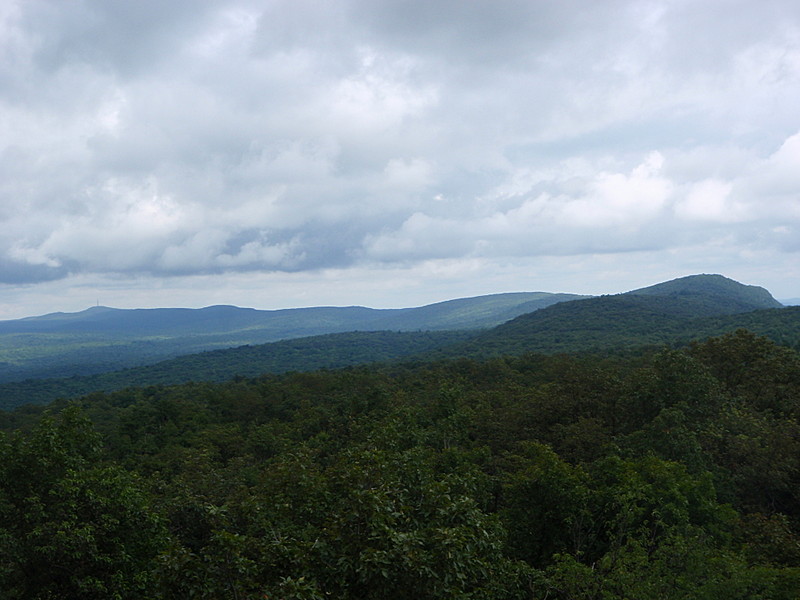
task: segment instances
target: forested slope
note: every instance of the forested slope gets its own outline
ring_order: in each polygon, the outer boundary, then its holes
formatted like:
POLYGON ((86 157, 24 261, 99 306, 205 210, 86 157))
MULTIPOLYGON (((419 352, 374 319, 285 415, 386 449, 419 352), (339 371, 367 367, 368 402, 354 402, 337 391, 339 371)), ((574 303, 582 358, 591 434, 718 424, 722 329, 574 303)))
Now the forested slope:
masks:
POLYGON ((443 350, 443 355, 483 357, 530 352, 554 353, 583 351, 588 352, 639 348, 643 346, 671 345, 676 346, 743 328, 750 329, 791 347, 800 347, 800 307, 761 310, 744 313, 693 317, 691 311, 675 311, 671 302, 660 298, 614 296, 587 300, 553 307, 514 319, 508 323, 476 336, 465 342, 443 350))
POLYGON ((697 275, 683 278, 622 294, 585 299, 557 304, 516 318, 445 351, 442 355, 495 356, 528 352, 553 352, 599 351, 660 345, 676 346, 746 327, 794 347, 800 347, 800 311, 795 307, 783 307, 763 288, 747 286, 718 275, 697 275))
POLYGON ((800 588, 800 358, 795 351, 742 331, 680 349, 601 357, 528 355, 480 361, 462 359, 407 367, 359 368, 93 394, 73 403, 0 414, 6 434, 0 437, 0 586, 6 598, 94 598, 384 599, 575 600, 796 599, 800 588))
POLYGON ((217 349, 259 344, 288 339, 354 331, 433 331, 489 328, 522 314, 563 301, 582 297, 574 294, 555 294, 540 292, 520 292, 457 299, 414 308, 380 310, 362 307, 315 307, 266 311, 230 306, 214 306, 201 309, 181 309, 173 308, 124 310, 97 306, 78 313, 59 313, 9 321, 0 321, 0 381, 19 381, 30 378, 50 378, 89 375, 154 363, 177 356, 217 349))
POLYGON ((767 337, 784 346, 800 349, 800 306, 696 318, 687 316, 686 306, 676 309, 669 300, 661 298, 639 298, 623 295, 560 304, 519 318, 487 332, 358 332, 303 338, 267 344, 193 354, 146 366, 89 376, 76 376, 64 379, 38 379, 0 384, 0 408, 8 409, 27 403, 46 403, 62 397, 74 397, 94 391, 110 391, 126 387, 178 383, 188 381, 221 381, 239 376, 333 368, 387 361, 425 361, 457 357, 486 358, 535 352, 544 353, 635 353, 646 347, 678 347, 743 328, 767 337))
POLYGON ((266 344, 192 354, 149 365, 93 375, 51 379, 31 379, 19 382, 0 383, 0 409, 9 409, 29 403, 44 404, 60 398, 71 398, 97 391, 111 391, 128 387, 173 384, 194 381, 224 381, 236 377, 295 371, 308 371, 339 368, 361 364, 391 361, 421 355, 426 355, 435 349, 455 344, 472 336, 473 332, 446 331, 434 332, 354 332, 294 339, 266 344))
POLYGON ((779 308, 783 306, 765 289, 758 286, 746 285, 718 274, 702 274, 679 278, 628 292, 627 295, 668 297, 695 304, 699 303, 714 314, 745 312, 760 309, 779 308))

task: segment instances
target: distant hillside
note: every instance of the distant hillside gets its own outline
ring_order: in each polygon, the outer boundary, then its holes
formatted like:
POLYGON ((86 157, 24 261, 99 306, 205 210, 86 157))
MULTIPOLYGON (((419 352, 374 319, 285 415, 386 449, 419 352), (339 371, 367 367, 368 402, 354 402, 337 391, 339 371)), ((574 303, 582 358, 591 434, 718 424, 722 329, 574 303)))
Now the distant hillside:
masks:
POLYGON ((762 288, 744 285, 718 275, 699 275, 683 278, 622 294, 592 298, 558 304, 514 319, 449 350, 453 355, 486 356, 532 352, 550 353, 600 350, 662 344, 675 344, 719 333, 718 327, 727 328, 747 319, 734 318, 727 320, 721 318, 728 315, 739 315, 783 306, 762 288))
POLYGON ((759 309, 778 308, 783 306, 765 288, 749 285, 745 285, 720 275, 710 275, 704 274, 680 278, 629 292, 626 295, 666 297, 684 302, 691 306, 691 310, 701 310, 707 313, 717 314, 746 312, 759 309))
POLYGON ((715 317, 710 317, 689 323, 687 329, 677 341, 682 344, 690 341, 690 328, 697 332, 691 339, 705 338, 720 335, 741 328, 766 337, 781 345, 800 350, 800 306, 789 306, 781 309, 772 309, 715 317))
POLYGON ((363 307, 317 307, 274 310, 260 310, 230 306, 213 306, 200 309, 170 308, 146 309, 117 309, 106 307, 93 307, 77 313, 58 313, 0 322, 0 334, 38 333, 57 334, 65 333, 82 334, 97 333, 138 337, 228 334, 246 331, 252 334, 284 339, 312 334, 317 335, 327 329, 372 330, 389 328, 439 330, 490 327, 521 314, 560 302, 585 297, 574 294, 556 294, 541 292, 518 292, 450 300, 420 307, 399 309, 375 309, 363 307))
POLYGON ((30 402, 43 403, 62 397, 72 397, 95 391, 191 381, 221 381, 239 376, 336 368, 360 364, 401 360, 427 361, 445 358, 515 355, 533 352, 548 354, 564 352, 604 352, 660 345, 679 346, 743 328, 768 337, 783 345, 800 348, 800 307, 774 308, 731 313, 732 305, 742 310, 771 302, 758 293, 745 302, 737 292, 746 297, 753 291, 747 286, 730 286, 728 282, 710 281, 728 288, 729 294, 697 293, 710 279, 687 278, 674 285, 654 286, 645 293, 630 293, 560 303, 517 318, 488 331, 456 332, 355 332, 303 338, 184 356, 152 365, 92 376, 53 380, 34 380, 0 385, 0 407, 8 408, 30 402))
POLYGON ((153 363, 181 355, 296 338, 352 331, 433 331, 489 328, 519 315, 560 302, 582 297, 574 294, 553 294, 541 292, 522 292, 474 297, 447 301, 416 308, 380 310, 362 307, 316 307, 267 311, 229 306, 216 306, 200 309, 169 308, 124 310, 105 307, 94 307, 78 313, 60 313, 9 321, 0 321, 0 381, 94 374, 153 363))
POLYGON ((196 381, 224 381, 238 376, 253 377, 268 373, 333 369, 362 364, 391 361, 417 355, 424 355, 435 349, 452 345, 467 339, 476 333, 463 331, 413 332, 380 332, 352 332, 300 338, 253 346, 245 346, 182 356, 150 365, 99 374, 55 379, 31 379, 19 382, 0 383, 0 409, 6 410, 29 403, 42 404, 61 398, 71 398, 99 391, 111 391, 136 386, 168 385, 196 381))

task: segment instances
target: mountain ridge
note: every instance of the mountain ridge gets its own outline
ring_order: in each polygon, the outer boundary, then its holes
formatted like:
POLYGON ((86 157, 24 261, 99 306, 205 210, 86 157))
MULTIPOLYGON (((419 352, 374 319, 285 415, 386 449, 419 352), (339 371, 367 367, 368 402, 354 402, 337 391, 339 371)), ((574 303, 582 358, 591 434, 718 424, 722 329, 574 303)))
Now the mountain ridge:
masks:
POLYGON ((104 324, 124 330, 123 325, 137 324, 144 328, 154 325, 160 325, 169 318, 169 324, 173 329, 201 323, 209 318, 228 318, 234 316, 242 318, 236 325, 242 327, 252 326, 250 321, 256 323, 284 317, 319 315, 326 319, 340 315, 345 318, 351 315, 365 316, 370 320, 381 321, 398 317, 426 315, 430 321, 447 311, 462 317, 464 325, 475 321, 474 315, 463 315, 477 307, 486 322, 495 322, 497 310, 487 309, 489 305, 513 312, 513 307, 524 304, 528 307, 546 305, 556 302, 587 297, 579 294, 539 292, 509 292, 453 299, 415 307, 388 309, 379 309, 356 305, 348 306, 317 306, 266 310, 230 305, 212 305, 201 308, 146 308, 124 309, 102 306, 95 306, 76 312, 57 312, 17 319, 0 320, 0 333, 54 332, 62 329, 77 330, 95 330, 98 324, 104 324))
POLYGON ((0 381, 93 374, 154 363, 177 356, 211 350, 351 331, 416 331, 425 330, 436 331, 489 328, 526 312, 583 296, 542 292, 515 292, 449 300, 420 307, 400 309, 374 309, 363 307, 316 307, 260 311, 256 309, 219 305, 202 308, 120 309, 96 306, 77 313, 52 313, 42 316, 0 322, 0 381))
POLYGON ((132 386, 173 384, 188 381, 218 381, 237 376, 251 377, 264 373, 338 368, 382 361, 408 360, 422 362, 463 357, 483 358, 531 353, 553 354, 565 352, 606 352, 661 345, 676 346, 746 327, 755 333, 769 336, 778 343, 800 347, 800 307, 776 307, 774 299, 732 280, 721 281, 710 276, 699 276, 643 288, 645 293, 627 293, 560 302, 520 316, 488 330, 461 331, 395 332, 387 331, 349 332, 299 338, 258 345, 208 351, 174 358, 152 365, 101 374, 58 380, 39 379, 0 385, 0 395, 6 408, 23 403, 27 397, 43 402, 60 397, 132 386), (727 293, 702 292, 710 283, 727 293))
POLYGON ((765 288, 758 286, 743 284, 719 274, 701 274, 687 276, 656 284, 627 292, 626 295, 687 297, 702 295, 708 297, 723 298, 727 301, 728 309, 732 312, 739 312, 754 308, 779 308, 784 305, 776 300, 765 288))
POLYGON ((722 276, 704 274, 684 277, 619 294, 602 296, 562 303, 519 316, 471 339, 459 351, 474 356, 495 355, 493 348, 507 348, 514 346, 530 352, 554 352, 665 343, 674 339, 675 332, 683 330, 689 320, 740 314, 759 310, 786 309, 768 291, 757 286, 748 286, 722 276))

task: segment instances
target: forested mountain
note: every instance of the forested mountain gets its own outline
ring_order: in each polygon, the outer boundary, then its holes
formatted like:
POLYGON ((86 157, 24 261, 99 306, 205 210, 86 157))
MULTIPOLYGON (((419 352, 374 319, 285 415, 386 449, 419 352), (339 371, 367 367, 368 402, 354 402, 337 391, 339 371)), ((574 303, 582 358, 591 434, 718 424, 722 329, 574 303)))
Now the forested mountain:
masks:
POLYGON ((467 329, 493 326, 516 316, 559 302, 584 297, 573 294, 556 294, 541 292, 518 292, 457 299, 414 308, 394 309, 374 309, 363 307, 317 307, 276 310, 260 310, 230 306, 215 306, 199 309, 165 308, 151 309, 117 309, 97 306, 78 313, 59 313, 0 322, 0 335, 13 333, 82 334, 97 333, 134 337, 227 334, 242 332, 268 337, 269 341, 344 331, 375 330, 416 330, 467 329))
POLYGON ((0 414, 0 484, 0 589, 8 600, 58 598, 150 600, 195 599, 488 600, 796 600, 800 580, 800 354, 742 330, 679 350, 603 356, 538 355, 280 375, 93 394, 73 403, 0 414))
POLYGON ((676 345, 732 330, 747 323, 760 333, 776 333, 773 323, 778 320, 789 327, 780 334, 794 344, 800 343, 798 312, 781 306, 764 288, 744 285, 718 275, 698 275, 683 278, 622 294, 592 298, 564 303, 523 315, 478 336, 450 351, 457 355, 488 356, 529 352, 569 352, 602 350, 665 344, 676 345))
POLYGON ((129 310, 95 307, 79 313, 60 313, 9 321, 0 321, 0 381, 93 374, 157 362, 166 358, 210 350, 339 332, 360 331, 432 331, 488 328, 525 313, 563 301, 582 297, 574 294, 553 294, 541 292, 526 292, 491 295, 447 301, 416 308, 379 310, 361 307, 321 307, 266 311, 228 306, 215 306, 202 309, 145 309, 129 310))
POLYGON ((742 284, 718 274, 704 274, 684 277, 629 292, 625 295, 665 297, 682 301, 693 312, 694 316, 705 316, 709 314, 735 313, 752 311, 758 309, 779 308, 783 305, 773 298, 767 290, 761 287, 742 284))
POLYGON ((62 397, 73 397, 96 391, 109 391, 131 386, 161 385, 195 381, 222 381, 240 376, 336 368, 374 362, 405 360, 422 361, 448 357, 484 358, 537 352, 550 354, 561 352, 617 352, 664 345, 676 347, 741 328, 766 336, 783 345, 800 349, 800 307, 753 309, 777 304, 765 290, 742 285, 719 276, 695 276, 624 294, 560 303, 523 316, 485 332, 356 332, 318 336, 188 355, 152 365, 95 375, 60 379, 42 379, 0 384, 0 408, 11 408, 28 402, 43 403, 62 397))
POLYGON ((425 356, 435 349, 451 346, 472 336, 475 332, 455 331, 407 332, 353 332, 300 338, 264 344, 185 355, 150 365, 91 375, 54 379, 30 379, 19 382, 0 383, 0 409, 6 410, 29 403, 47 403, 60 398, 71 398, 97 391, 111 391, 133 386, 167 385, 193 381, 219 382, 242 376, 254 377, 263 374, 338 368, 370 363, 394 361, 419 355, 425 356))

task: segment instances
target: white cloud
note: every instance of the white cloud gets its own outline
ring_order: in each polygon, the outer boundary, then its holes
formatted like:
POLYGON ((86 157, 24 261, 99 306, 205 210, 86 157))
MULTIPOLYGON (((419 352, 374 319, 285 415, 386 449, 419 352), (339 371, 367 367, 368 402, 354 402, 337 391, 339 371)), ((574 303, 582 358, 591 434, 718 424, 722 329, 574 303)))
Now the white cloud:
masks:
POLYGON ((462 211, 458 216, 434 216, 419 212, 412 214, 398 229, 370 237, 366 242, 367 256, 383 260, 407 260, 423 256, 442 258, 467 254, 494 257, 534 254, 543 255, 580 254, 586 252, 610 252, 653 243, 628 234, 661 220, 673 185, 659 173, 664 159, 659 153, 653 153, 628 173, 599 171, 590 179, 560 181, 556 179, 544 180, 540 178, 529 180, 526 187, 520 182, 492 195, 492 204, 505 207, 485 214, 487 200, 475 202, 473 212, 462 211), (551 191, 532 196, 527 193, 543 184, 551 191))
POLYGON ((716 180, 708 179, 697 183, 691 186, 686 196, 677 202, 675 206, 675 212, 679 218, 690 220, 711 221, 724 223, 741 221, 747 219, 747 211, 745 207, 733 205, 730 199, 732 184, 716 180))
POLYGON ((585 197, 568 201, 561 212, 559 221, 562 227, 620 227, 624 229, 637 226, 658 217, 666 202, 671 191, 671 183, 659 174, 664 159, 659 153, 655 152, 628 174, 600 172, 589 186, 585 197))

